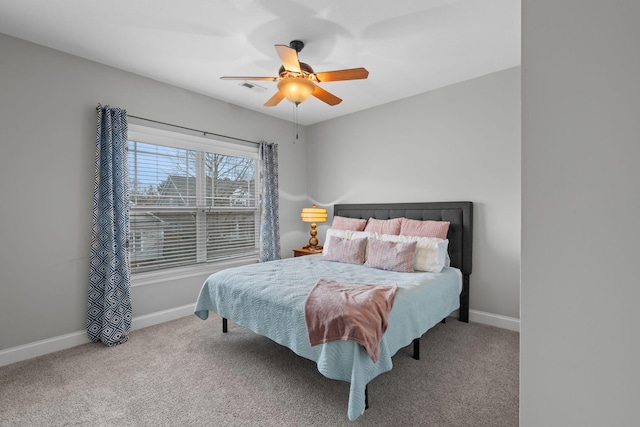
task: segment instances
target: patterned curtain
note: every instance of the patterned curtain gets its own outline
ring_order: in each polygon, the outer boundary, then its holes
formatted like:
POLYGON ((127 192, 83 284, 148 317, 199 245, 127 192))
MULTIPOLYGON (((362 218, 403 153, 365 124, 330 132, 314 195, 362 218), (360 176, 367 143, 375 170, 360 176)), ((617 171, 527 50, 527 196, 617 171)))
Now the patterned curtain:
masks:
POLYGON ((101 341, 109 347, 127 341, 132 319, 132 310, 130 296, 130 281, 127 245, 129 226, 129 197, 127 135, 127 110, 99 106, 96 136, 96 147, 92 221, 87 328, 89 338, 95 342, 101 341))
POLYGON ((281 258, 279 220, 278 166, 278 161, 277 144, 269 143, 262 141, 259 145, 259 153, 261 161, 261 171, 263 187, 262 198, 261 221, 261 241, 260 262, 276 260, 281 258))

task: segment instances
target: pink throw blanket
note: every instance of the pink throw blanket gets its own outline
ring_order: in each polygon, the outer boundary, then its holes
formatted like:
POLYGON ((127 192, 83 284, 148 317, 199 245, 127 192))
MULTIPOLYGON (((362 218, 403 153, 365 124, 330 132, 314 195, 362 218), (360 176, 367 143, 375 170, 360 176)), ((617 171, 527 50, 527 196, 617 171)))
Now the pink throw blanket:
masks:
POLYGON ((361 344, 375 363, 378 359, 380 354, 380 342, 388 324, 387 320, 394 301, 397 285, 385 286, 381 285, 340 283, 326 278, 320 278, 308 295, 305 302, 305 318, 310 342, 312 346, 336 340, 351 340, 361 344))

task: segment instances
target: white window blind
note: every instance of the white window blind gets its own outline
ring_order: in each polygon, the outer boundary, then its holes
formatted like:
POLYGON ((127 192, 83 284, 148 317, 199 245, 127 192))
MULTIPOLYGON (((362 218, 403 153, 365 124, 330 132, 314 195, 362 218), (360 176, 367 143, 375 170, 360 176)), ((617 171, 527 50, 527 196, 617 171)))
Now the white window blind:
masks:
POLYGON ((258 259, 259 220, 257 157, 257 147, 238 146, 221 141, 136 126, 129 128, 130 225, 129 249, 132 273, 149 271, 245 257, 258 259))

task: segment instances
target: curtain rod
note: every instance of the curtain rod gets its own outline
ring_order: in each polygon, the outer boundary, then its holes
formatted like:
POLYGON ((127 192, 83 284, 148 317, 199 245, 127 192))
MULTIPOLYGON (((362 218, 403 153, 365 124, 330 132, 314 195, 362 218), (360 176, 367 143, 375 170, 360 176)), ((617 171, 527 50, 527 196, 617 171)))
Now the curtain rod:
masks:
MULTIPOLYGON (((191 128, 159 121, 154 120, 132 115, 127 114, 128 117, 151 122, 164 125, 191 131, 201 133, 205 136, 209 135, 213 136, 217 136, 229 139, 250 143, 258 145, 259 143, 257 142, 235 137, 225 135, 206 131, 191 128)), ((100 104, 96 108, 97 111, 101 108, 100 104)))

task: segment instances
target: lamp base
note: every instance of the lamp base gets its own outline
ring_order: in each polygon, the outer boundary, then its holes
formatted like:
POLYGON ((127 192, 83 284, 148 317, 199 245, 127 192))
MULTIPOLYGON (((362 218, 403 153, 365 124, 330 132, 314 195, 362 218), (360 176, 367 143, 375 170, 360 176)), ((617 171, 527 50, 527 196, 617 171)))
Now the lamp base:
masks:
POLYGON ((302 248, 309 251, 318 252, 322 252, 323 248, 323 246, 319 245, 311 246, 313 245, 307 245, 302 248))
POLYGON ((318 245, 319 241, 316 236, 317 236, 317 234, 316 223, 311 223, 310 233, 311 237, 310 236, 308 248, 311 250, 315 250, 315 249, 318 245))

